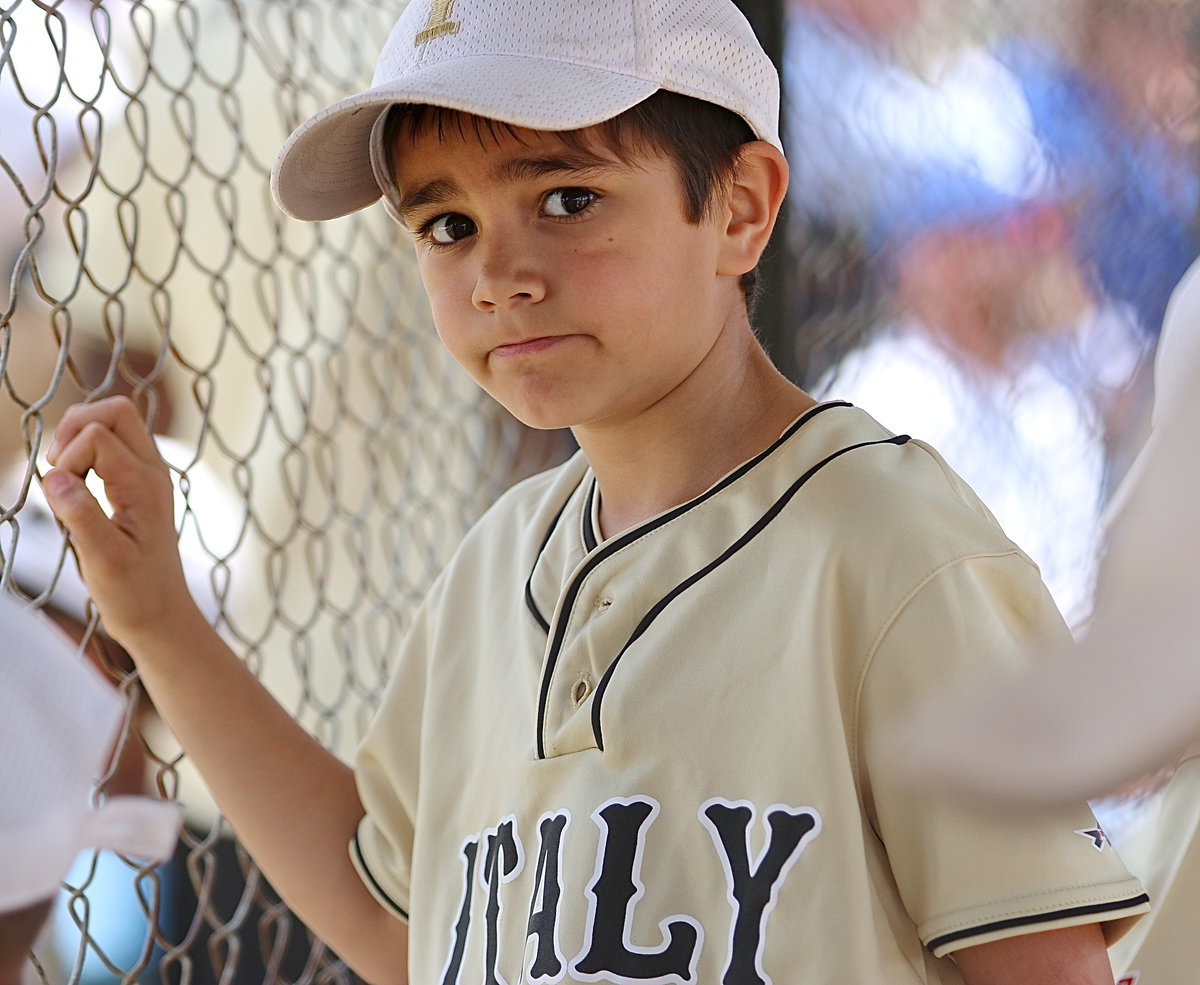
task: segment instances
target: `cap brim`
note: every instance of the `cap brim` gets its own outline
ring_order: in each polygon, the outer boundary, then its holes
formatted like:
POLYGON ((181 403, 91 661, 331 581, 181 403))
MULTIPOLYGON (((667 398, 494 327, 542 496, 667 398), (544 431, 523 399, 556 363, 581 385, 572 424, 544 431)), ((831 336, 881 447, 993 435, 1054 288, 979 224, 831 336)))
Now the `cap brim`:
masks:
POLYGON ((55 626, 6 592, 0 592, 0 623, 4 632, 0 663, 4 684, 0 689, 0 784, 5 796, 0 802, 0 911, 29 905, 54 893, 76 854, 85 848, 104 848, 157 861, 169 853, 177 832, 179 805, 147 798, 110 798, 94 810, 89 808, 89 792, 107 762, 125 710, 125 701, 91 664, 82 659, 55 626))
POLYGON ((19 830, 0 830, 0 842, 6 847, 0 862, 0 912, 22 908, 52 896, 58 889, 74 860, 80 852, 92 849, 106 849, 149 863, 158 863, 170 857, 176 842, 181 816, 181 805, 145 797, 114 797, 92 811, 76 805, 66 805, 19 830))
POLYGON ((526 128, 553 131, 578 129, 610 119, 653 94, 660 86, 645 79, 555 61, 507 55, 479 55, 440 62, 405 75, 402 84, 386 83, 339 101, 306 121, 288 138, 276 160, 271 179, 272 192, 279 207, 293 217, 306 220, 330 219, 350 214, 377 201, 381 194, 370 163, 370 133, 380 112, 394 103, 426 104, 469 113, 526 128))

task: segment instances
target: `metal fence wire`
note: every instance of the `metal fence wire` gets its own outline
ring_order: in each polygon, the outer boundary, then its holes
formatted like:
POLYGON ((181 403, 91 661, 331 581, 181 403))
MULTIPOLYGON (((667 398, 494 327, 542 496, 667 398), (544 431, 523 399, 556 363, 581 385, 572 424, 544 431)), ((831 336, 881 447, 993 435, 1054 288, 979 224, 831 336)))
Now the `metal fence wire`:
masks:
POLYGON ((182 800, 187 819, 175 860, 154 870, 104 852, 81 858, 70 875, 36 959, 46 982, 172 982, 347 981, 351 977, 290 915, 239 848, 188 763, 142 698, 128 662, 99 631, 62 535, 47 513, 37 483, 49 434, 65 405, 117 393, 131 394, 146 412, 177 478, 177 520, 190 583, 228 641, 306 727, 337 752, 349 756, 375 704, 405 619, 468 525, 507 483, 556 456, 554 442, 532 440, 459 372, 435 338, 403 233, 379 210, 320 225, 291 221, 269 199, 269 172, 275 153, 293 127, 325 104, 364 85, 399 4, 360 0, 18 0, 0 5, 0 587, 21 592, 62 622, 130 697, 122 750, 97 796, 140 790, 182 800))

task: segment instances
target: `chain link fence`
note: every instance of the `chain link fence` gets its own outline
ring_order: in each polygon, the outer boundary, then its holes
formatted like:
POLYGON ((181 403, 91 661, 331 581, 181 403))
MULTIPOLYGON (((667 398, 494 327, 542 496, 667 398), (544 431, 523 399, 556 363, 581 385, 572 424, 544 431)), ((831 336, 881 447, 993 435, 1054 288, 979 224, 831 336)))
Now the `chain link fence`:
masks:
POLYGON ((38 491, 39 457, 64 406, 123 392, 139 401, 177 474, 177 520, 191 583, 233 647, 309 730, 347 756, 372 712, 405 619, 472 519, 511 481, 560 455, 554 439, 530 437, 462 375, 436 341, 404 235, 380 210, 322 225, 293 222, 275 209, 268 190, 271 162, 290 129, 328 102, 364 85, 399 5, 366 0, 19 0, 0 8, 0 582, 54 613, 130 696, 130 715, 119 756, 100 796, 141 789, 183 801, 187 820, 175 861, 154 871, 104 853, 79 860, 37 958, 48 982, 157 982, 346 981, 350 976, 283 908, 229 833, 190 766, 139 694, 129 663, 100 636, 61 533, 48 517, 38 491))
MULTIPOLYGON (((304 726, 345 757, 367 725, 412 608, 474 518, 512 481, 562 458, 567 442, 521 429, 465 377, 436 340, 404 234, 378 209, 323 224, 288 220, 269 199, 270 164, 292 127, 329 102, 364 85, 401 0, 0 0, 0 588, 19 592, 55 618, 128 695, 129 717, 100 796, 143 791, 182 801, 186 820, 175 859, 153 870, 103 852, 78 859, 35 954, 43 982, 71 984, 349 982, 353 976, 287 912, 233 837, 191 766, 141 694, 129 659, 101 633, 68 549, 39 492, 40 458, 59 414, 70 403, 126 392, 141 405, 176 476, 179 537, 192 589, 230 644, 304 726)), ((1042 566, 1061 603, 1086 609, 1103 501, 1137 443, 1158 316, 1168 288, 1197 253, 1195 5, 1191 0, 791 0, 782 4, 785 132, 794 173, 787 233, 773 248, 766 337, 778 361, 819 396, 852 398, 893 429, 932 439, 1042 566)))

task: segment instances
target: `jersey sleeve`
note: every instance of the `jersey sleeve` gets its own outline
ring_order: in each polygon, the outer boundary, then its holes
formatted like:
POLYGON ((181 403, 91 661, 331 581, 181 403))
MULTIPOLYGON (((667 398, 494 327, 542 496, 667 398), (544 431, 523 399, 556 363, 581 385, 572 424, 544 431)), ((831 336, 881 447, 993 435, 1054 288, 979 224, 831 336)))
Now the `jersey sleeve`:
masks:
POLYGON ((399 652, 380 706, 355 757, 355 777, 365 814, 349 847, 352 860, 365 885, 385 908, 402 919, 408 920, 420 769, 420 748, 427 663, 429 656, 429 612, 431 600, 425 600, 399 652))
POLYGON ((900 893, 926 948, 938 957, 967 946, 1038 931, 1099 922, 1111 944, 1149 907, 1142 885, 1127 872, 1088 806, 1033 813, 997 812, 934 795, 917 794, 889 765, 887 723, 932 695, 951 678, 977 667, 1018 668, 1028 661, 1034 642, 1068 632, 1031 562, 1017 550, 954 560, 931 572, 885 624, 864 671, 859 698, 859 745, 865 813, 885 850, 900 893))

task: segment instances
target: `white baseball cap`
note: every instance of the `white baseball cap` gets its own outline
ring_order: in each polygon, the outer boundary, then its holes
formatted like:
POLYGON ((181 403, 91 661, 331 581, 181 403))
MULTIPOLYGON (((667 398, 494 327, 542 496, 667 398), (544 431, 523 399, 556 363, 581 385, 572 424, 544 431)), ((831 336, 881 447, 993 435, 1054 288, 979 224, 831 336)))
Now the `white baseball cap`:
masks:
POLYGON ((0 779, 0 913, 27 907, 54 894, 77 854, 87 848, 104 848, 149 861, 165 859, 174 847, 179 820, 179 805, 146 797, 113 797, 93 808, 90 803, 92 788, 107 765, 123 714, 123 698, 73 648, 57 628, 9 594, 0 592, 0 779))
POLYGON ((309 220, 336 218, 366 207, 381 197, 370 150, 373 129, 389 106, 399 103, 435 105, 530 129, 552 131, 581 129, 611 119, 662 89, 708 101, 743 117, 757 137, 778 146, 779 75, 733 0, 508 0, 501 4, 483 0, 413 0, 395 24, 382 50, 370 88, 333 104, 303 123, 287 140, 275 163, 270 186, 280 209, 297 218, 309 220))

